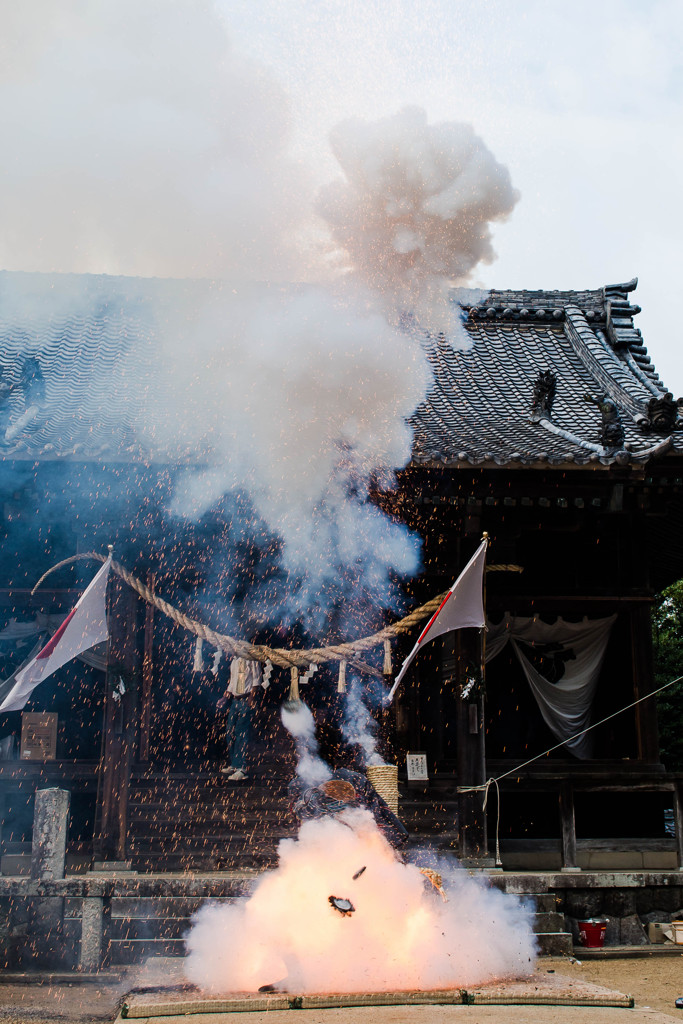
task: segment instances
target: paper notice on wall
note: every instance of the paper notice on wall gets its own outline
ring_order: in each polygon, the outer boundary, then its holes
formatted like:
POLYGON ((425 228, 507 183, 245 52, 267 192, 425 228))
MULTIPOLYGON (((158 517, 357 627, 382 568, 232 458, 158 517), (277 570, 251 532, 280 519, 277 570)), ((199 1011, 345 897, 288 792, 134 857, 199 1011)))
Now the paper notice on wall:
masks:
POLYGON ((408 781, 428 781, 427 754, 419 752, 408 752, 406 756, 407 766, 407 777, 408 781))

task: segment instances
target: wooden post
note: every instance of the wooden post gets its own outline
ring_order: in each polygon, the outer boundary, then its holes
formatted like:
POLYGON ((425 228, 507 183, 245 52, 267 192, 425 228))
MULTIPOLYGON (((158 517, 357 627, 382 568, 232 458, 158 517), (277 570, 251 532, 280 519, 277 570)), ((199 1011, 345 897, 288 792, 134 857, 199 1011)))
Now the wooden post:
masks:
POLYGON ((562 844, 562 871, 578 871, 576 851, 576 839, 574 794, 571 782, 563 781, 560 786, 559 797, 559 806, 562 844))
POLYGON ((136 627, 137 599, 133 591, 116 577, 110 584, 109 651, 105 688, 103 740, 98 782, 98 800, 94 846, 95 856, 98 860, 126 860, 127 811, 130 773, 137 737, 137 681, 138 657, 136 647, 136 627))
MULTIPOLYGON (((457 759, 458 787, 482 786, 485 781, 484 715, 484 697, 480 694, 473 695, 471 699, 465 698, 458 701, 457 722, 457 759)), ((459 828, 458 857, 465 862, 484 865, 489 862, 488 839, 486 815, 483 809, 484 793, 480 791, 459 794, 459 828)), ((479 639, 476 630, 459 630, 456 641, 458 690, 468 685, 468 669, 479 663, 479 639)))
MULTIPOLYGON (((142 681, 140 709, 139 762, 149 762, 152 702, 153 668, 153 642, 154 608, 153 604, 147 604, 145 608, 144 641, 144 647, 142 669, 142 681)), ((147 576, 147 584, 150 590, 154 591, 155 576, 150 571, 147 576)))
MULTIPOLYGON (((631 653, 633 672, 634 699, 642 698, 655 689, 651 626, 650 606, 646 604, 639 604, 630 611, 631 653)), ((648 763, 659 763, 660 757, 656 702, 654 698, 636 705, 635 710, 636 733, 638 758, 648 763)))
POLYGON ((674 818, 676 838, 677 860, 678 870, 683 872, 683 795, 681 791, 681 783, 677 781, 674 782, 673 798, 674 818))

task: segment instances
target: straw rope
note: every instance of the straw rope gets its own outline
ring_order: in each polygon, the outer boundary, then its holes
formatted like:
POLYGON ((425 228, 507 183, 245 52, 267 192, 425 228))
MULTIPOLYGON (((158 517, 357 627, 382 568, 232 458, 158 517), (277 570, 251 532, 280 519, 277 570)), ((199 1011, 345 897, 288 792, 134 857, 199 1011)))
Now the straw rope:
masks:
MULTIPOLYGON (((280 668, 303 668, 328 662, 347 662, 359 671, 377 678, 382 678, 382 671, 362 660, 359 656, 410 630, 416 625, 428 618, 438 609, 447 592, 440 594, 395 623, 371 635, 349 642, 323 647, 299 650, 276 648, 253 644, 216 631, 187 615, 153 592, 145 584, 113 559, 110 568, 145 601, 152 605, 178 625, 229 655, 247 658, 264 663, 269 660, 280 668)), ((33 588, 32 595, 48 576, 59 569, 80 560, 94 560, 104 564, 106 557, 93 551, 71 556, 59 562, 42 575, 33 588)))

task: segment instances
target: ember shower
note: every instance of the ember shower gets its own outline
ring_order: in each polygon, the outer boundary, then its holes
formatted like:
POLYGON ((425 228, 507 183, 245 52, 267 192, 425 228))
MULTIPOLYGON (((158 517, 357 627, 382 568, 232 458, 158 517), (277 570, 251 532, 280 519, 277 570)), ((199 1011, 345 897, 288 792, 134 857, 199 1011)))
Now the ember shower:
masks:
MULTIPOLYGON (((517 197, 507 174, 468 125, 429 125, 423 111, 409 108, 374 124, 350 119, 333 130, 329 143, 338 164, 337 181, 317 182, 305 159, 292 157, 290 101, 272 73, 235 52, 213 4, 197 0, 106 3, 85 8, 74 1, 56 8, 47 2, 11 13, 8 39, 21 59, 4 67, 0 103, 3 136, 14 157, 0 168, 0 211, 4 227, 0 261, 16 269, 133 275, 138 282, 119 282, 113 291, 145 297, 148 329, 144 346, 136 342, 81 393, 78 419, 92 434, 104 431, 149 459, 179 466, 168 507, 178 516, 199 519, 221 504, 242 509, 236 525, 225 531, 220 573, 229 575, 233 546, 245 540, 268 553, 274 568, 265 587, 255 577, 247 601, 251 610, 280 622, 302 621, 312 632, 322 629, 330 609, 356 604, 358 613, 395 603, 392 580, 419 568, 419 542, 368 502, 371 485, 390 485, 393 471, 409 460, 411 437, 405 421, 430 386, 424 353, 427 332, 446 331, 456 345, 467 344, 447 300, 447 288, 492 256, 489 224, 511 212, 517 197), (110 385, 105 417, 100 399, 105 381, 110 385), (173 281, 143 283, 152 275, 173 281), (36 150, 50 140, 48 156, 36 150)), ((31 302, 35 320, 60 308, 65 323, 102 312, 102 292, 79 277, 31 302)), ((23 352, 45 362, 46 416, 55 391, 49 373, 50 353, 35 350, 27 335, 23 352)))

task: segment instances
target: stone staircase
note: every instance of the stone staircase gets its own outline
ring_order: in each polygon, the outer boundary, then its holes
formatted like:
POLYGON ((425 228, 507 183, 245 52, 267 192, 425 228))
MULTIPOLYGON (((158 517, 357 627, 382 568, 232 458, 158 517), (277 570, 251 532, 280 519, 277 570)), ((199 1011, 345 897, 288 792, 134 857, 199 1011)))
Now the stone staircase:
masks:
POLYGON ((536 894, 527 894, 528 898, 533 901, 535 907, 534 930, 537 936, 539 953, 544 956, 571 956, 573 952, 573 941, 571 933, 566 930, 565 915, 557 910, 558 898, 552 893, 540 893, 536 894))
MULTIPOLYGON (((138 963, 148 956, 182 956, 185 952, 184 937, 190 929, 192 917, 208 899, 212 903, 232 902, 238 896, 247 894, 254 881, 254 875, 226 872, 209 880, 198 875, 182 896, 177 893, 178 886, 160 884, 159 892, 176 889, 176 894, 148 896, 113 896, 110 901, 109 912, 105 919, 104 943, 106 965, 138 963)), ((555 895, 546 893, 529 896, 536 904, 534 928, 538 937, 540 954, 546 956, 571 955, 573 949, 571 935, 563 930, 565 917, 555 910, 556 900, 555 895)))

